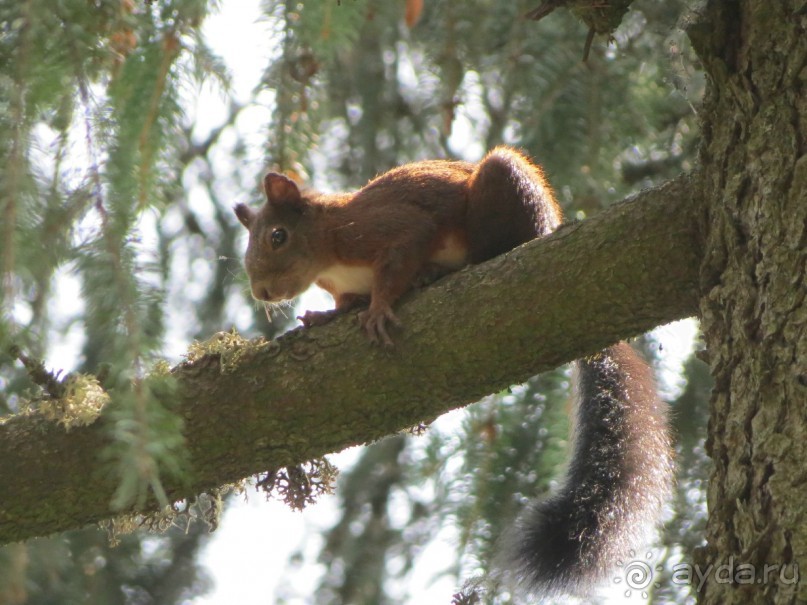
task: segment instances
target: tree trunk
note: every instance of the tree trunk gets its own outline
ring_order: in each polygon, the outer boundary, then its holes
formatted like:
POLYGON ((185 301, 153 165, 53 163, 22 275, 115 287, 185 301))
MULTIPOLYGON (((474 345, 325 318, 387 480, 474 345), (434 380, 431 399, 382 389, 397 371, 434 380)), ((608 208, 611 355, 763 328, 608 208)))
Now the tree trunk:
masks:
POLYGON ((715 465, 708 495, 710 514, 707 529, 707 545, 700 553, 697 570, 707 576, 699 595, 701 603, 802 603, 807 601, 807 583, 797 583, 798 566, 807 571, 807 410, 807 315, 805 273, 807 265, 807 90, 807 4, 802 0, 711 0, 689 34, 711 80, 703 110, 703 137, 699 183, 708 211, 706 254, 701 270, 701 302, 702 326, 715 382, 707 447, 715 465))

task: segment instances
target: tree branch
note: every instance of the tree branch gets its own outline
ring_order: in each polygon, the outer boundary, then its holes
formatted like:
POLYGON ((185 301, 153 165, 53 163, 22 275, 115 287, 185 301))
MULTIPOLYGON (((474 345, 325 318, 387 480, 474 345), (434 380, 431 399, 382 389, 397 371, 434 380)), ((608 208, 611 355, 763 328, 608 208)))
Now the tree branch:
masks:
MULTIPOLYGON (((320 328, 295 331, 269 344, 245 347, 239 360, 225 365, 212 355, 174 368, 182 392, 176 407, 183 418, 194 477, 187 486, 164 482, 171 497, 179 499, 269 469, 295 464, 352 445, 372 441, 469 403, 543 371, 659 325, 697 313, 702 213, 687 176, 614 206, 592 219, 567 225, 548 238, 530 243, 491 261, 459 272, 404 300, 397 311, 404 324, 391 351, 370 346, 350 316, 320 328)), ((13 417, 0 426, 0 543, 78 527, 114 515, 108 506, 117 483, 97 457, 107 441, 103 420, 68 431, 36 414, 13 417)))

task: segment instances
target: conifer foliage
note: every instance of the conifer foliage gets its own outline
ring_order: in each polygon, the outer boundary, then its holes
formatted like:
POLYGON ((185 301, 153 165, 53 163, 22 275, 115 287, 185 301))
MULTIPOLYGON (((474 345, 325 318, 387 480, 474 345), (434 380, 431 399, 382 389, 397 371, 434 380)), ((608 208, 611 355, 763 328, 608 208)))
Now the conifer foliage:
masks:
MULTIPOLYGON (((182 197, 182 173, 189 160, 182 96, 208 78, 227 83, 219 62, 202 39, 200 27, 211 6, 206 0, 143 2, 135 0, 30 0, 0 4, 0 274, 0 412, 26 413, 32 400, 40 400, 39 411, 66 428, 94 421, 102 407, 113 446, 98 454, 105 457, 120 486, 111 505, 119 510, 151 496, 168 505, 159 477, 182 474, 184 459, 180 420, 171 412, 171 380, 153 367, 164 344, 166 282, 171 261, 165 252, 142 241, 143 233, 182 197), (60 345, 72 353, 60 368, 49 361, 60 345), (58 408, 46 405, 48 397, 63 397, 58 408)), ((206 534, 201 526, 185 536, 181 532, 156 538, 154 555, 139 556, 142 537, 124 537, 122 550, 111 550, 102 531, 76 532, 32 546, 16 545, 0 550, 0 602, 132 602, 133 595, 150 595, 163 603, 179 599, 199 578, 193 556, 206 534)))
MULTIPOLYGON (((206 2, 190 1, 140 4, 128 1, 98 1, 89 8, 84 1, 3 3, 1 19, 4 31, 2 70, 4 106, 0 151, 5 168, 0 175, 3 240, 2 318, 0 336, 4 354, 13 349, 34 357, 46 355, 52 312, 72 314, 84 338, 82 363, 73 365, 101 377, 103 387, 114 394, 110 416, 116 447, 106 453, 120 469, 122 480, 114 503, 119 509, 150 493, 167 505, 158 474, 181 472, 180 425, 164 407, 170 398, 157 396, 170 390, 167 379, 146 380, 164 333, 163 293, 165 276, 154 253, 139 240, 141 224, 152 213, 161 214, 177 194, 185 136, 181 129, 181 86, 215 73, 198 29, 208 9, 206 2), (61 274, 69 274, 81 291, 80 297, 56 302, 53 290, 61 274)), ((21 380, 18 372, 7 377, 10 382, 21 380)), ((7 403, 19 408, 18 398, 7 403)))

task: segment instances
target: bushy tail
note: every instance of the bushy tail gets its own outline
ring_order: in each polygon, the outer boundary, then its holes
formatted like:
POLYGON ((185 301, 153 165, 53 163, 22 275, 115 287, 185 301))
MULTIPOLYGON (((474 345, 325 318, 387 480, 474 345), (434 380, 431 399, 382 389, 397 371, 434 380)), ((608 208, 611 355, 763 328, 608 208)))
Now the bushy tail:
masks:
POLYGON ((641 546, 641 540, 659 519, 664 501, 672 486, 673 465, 666 406, 658 397, 650 369, 626 343, 620 343, 578 362, 578 398, 572 459, 565 479, 558 492, 544 500, 530 503, 505 540, 502 565, 504 571, 532 594, 583 593, 595 583, 618 575, 620 563, 631 558, 631 549, 641 546))

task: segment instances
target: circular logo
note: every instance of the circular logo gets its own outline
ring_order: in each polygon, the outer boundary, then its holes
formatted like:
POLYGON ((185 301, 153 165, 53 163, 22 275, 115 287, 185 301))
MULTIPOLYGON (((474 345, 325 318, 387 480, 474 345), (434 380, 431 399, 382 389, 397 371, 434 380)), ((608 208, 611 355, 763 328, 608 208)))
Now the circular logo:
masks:
POLYGON ((614 583, 617 584, 625 583, 626 589, 624 592, 625 597, 631 597, 634 591, 638 592, 644 600, 649 597, 648 589, 651 585, 656 589, 660 588, 660 584, 653 581, 654 573, 662 571, 661 565, 652 566, 653 552, 647 552, 645 556, 645 560, 635 558, 635 551, 630 551, 631 560, 626 562, 618 561, 619 571, 618 575, 614 577, 614 583))

